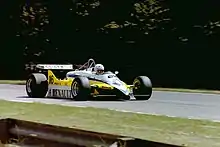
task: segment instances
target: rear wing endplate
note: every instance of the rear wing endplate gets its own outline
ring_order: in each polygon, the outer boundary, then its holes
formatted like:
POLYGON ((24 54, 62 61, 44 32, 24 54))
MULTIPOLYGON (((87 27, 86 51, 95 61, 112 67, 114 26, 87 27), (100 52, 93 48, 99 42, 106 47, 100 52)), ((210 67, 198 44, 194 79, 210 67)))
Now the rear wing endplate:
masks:
POLYGON ((55 69, 60 70, 72 70, 73 69, 73 65, 71 64, 38 64, 37 63, 36 68, 41 69, 51 70, 49 69, 53 70, 55 69))

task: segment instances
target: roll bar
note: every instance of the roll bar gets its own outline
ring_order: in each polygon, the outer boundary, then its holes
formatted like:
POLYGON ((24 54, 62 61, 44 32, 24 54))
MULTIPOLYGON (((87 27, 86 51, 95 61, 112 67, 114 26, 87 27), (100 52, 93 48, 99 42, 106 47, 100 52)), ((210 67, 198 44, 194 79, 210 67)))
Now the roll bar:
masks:
POLYGON ((86 69, 94 67, 96 65, 94 59, 89 59, 88 61, 78 68, 80 70, 84 68, 86 69))

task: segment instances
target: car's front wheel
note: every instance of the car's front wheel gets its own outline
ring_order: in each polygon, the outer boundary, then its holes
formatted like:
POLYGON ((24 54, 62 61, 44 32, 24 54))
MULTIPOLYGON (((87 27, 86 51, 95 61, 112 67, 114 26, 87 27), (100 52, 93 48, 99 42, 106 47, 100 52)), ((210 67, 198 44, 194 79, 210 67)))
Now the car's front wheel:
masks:
POLYGON ((133 82, 134 87, 133 90, 134 95, 137 100, 146 100, 150 99, 150 98, 152 94, 152 84, 150 79, 146 76, 139 76, 135 78, 133 82))

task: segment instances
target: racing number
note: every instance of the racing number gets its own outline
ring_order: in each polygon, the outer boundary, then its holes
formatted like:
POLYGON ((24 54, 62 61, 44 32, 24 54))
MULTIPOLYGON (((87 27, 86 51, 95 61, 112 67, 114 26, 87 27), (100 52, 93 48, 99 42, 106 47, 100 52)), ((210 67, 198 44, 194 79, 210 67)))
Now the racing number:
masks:
POLYGON ((47 83, 52 84, 54 83, 53 75, 49 76, 49 82, 47 83))

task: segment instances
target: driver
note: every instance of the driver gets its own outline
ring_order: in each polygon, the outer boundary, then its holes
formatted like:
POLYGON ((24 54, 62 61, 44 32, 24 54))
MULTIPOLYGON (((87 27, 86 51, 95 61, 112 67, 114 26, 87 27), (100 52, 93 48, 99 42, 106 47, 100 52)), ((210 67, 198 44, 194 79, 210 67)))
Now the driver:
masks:
POLYGON ((96 64, 94 68, 95 73, 98 74, 103 74, 104 72, 104 66, 101 64, 96 64))

